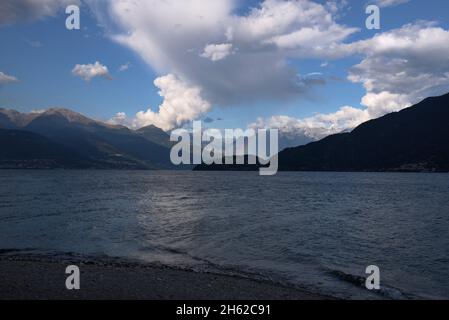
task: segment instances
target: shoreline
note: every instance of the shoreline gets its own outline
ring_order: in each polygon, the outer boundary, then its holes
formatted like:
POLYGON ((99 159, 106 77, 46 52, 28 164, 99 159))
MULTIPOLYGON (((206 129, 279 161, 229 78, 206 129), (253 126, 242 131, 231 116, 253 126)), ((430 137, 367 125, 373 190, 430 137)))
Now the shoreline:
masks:
POLYGON ((98 258, 78 256, 55 257, 37 254, 12 254, 13 250, 0 250, 0 300, 136 300, 330 300, 335 298, 263 280, 258 280, 232 275, 228 275, 179 269, 161 265, 155 265, 118 258, 98 258), (70 265, 77 265, 80 270, 80 290, 67 290, 65 286, 66 279, 69 275, 65 274, 65 268, 70 265))
MULTIPOLYGON (((211 169, 194 169, 185 168, 165 169, 119 168, 100 168, 90 167, 86 168, 48 167, 0 167, 0 171, 56 171, 70 172, 85 171, 91 171, 106 172, 110 171, 137 172, 141 171, 146 172, 183 172, 206 173, 210 173, 233 172, 237 173, 246 172, 250 173, 257 172, 260 168, 251 169, 247 170, 242 168, 230 169, 223 168, 211 169)), ((292 170, 279 168, 278 173, 351 173, 349 174, 358 173, 362 173, 383 174, 387 173, 398 174, 449 174, 449 171, 443 170, 377 170, 379 171, 373 170, 292 170)))

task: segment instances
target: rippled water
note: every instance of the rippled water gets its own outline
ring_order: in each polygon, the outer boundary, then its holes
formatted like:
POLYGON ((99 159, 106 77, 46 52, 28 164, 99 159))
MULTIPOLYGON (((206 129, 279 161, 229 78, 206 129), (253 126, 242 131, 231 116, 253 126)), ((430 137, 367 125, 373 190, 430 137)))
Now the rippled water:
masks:
POLYGON ((255 172, 216 172, 34 171, 0 171, 0 248, 33 249, 40 251, 57 251, 138 259, 198 270, 210 270, 264 278, 307 288, 312 291, 348 298, 416 298, 420 297, 449 298, 449 174, 337 173, 281 173, 274 177, 261 177, 255 172), (381 268, 381 292, 375 294, 362 287, 365 268, 373 264, 381 268))

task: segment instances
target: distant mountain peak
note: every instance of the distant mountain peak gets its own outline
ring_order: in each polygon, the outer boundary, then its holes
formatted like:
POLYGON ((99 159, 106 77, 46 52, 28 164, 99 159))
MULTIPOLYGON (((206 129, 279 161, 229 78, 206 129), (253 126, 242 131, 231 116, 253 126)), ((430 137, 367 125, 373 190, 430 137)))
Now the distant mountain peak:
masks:
POLYGON ((97 123, 97 121, 91 119, 81 114, 71 110, 64 108, 50 108, 41 113, 38 114, 38 117, 45 116, 58 115, 64 118, 69 122, 74 123, 78 123, 87 125, 97 123))
POLYGON ((162 146, 170 148, 172 146, 172 142, 170 142, 170 135, 161 129, 153 125, 149 125, 136 130, 136 132, 146 139, 151 141, 162 146))
POLYGON ((24 128, 37 119, 44 119, 45 117, 58 116, 70 123, 75 123, 85 125, 92 125, 96 124, 105 127, 115 129, 123 129, 126 127, 114 125, 91 119, 75 111, 65 108, 52 107, 54 108, 28 112, 21 112, 11 109, 0 108, 0 127, 13 128, 24 128))
POLYGON ((11 109, 0 108, 0 128, 4 127, 9 128, 21 128, 27 125, 36 118, 40 114, 36 113, 22 113, 15 110, 11 109))
POLYGON ((139 128, 137 131, 143 131, 152 129, 163 130, 158 127, 152 124, 150 124, 150 125, 139 128))
POLYGON ((170 145, 169 136, 163 131, 156 128, 148 128, 142 132, 134 131, 122 126, 112 125, 91 119, 77 112, 64 108, 51 108, 49 109, 22 113, 14 110, 6 109, 0 109, 0 147, 4 152, 0 154, 0 167, 17 168, 78 167, 143 169, 170 168, 172 165, 169 158, 170 151, 168 147, 170 145))

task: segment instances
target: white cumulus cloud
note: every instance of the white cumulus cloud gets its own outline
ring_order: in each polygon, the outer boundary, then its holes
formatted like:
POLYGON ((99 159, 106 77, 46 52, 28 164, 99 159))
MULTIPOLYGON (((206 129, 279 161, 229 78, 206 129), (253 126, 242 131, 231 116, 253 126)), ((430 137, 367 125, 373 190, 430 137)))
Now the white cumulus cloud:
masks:
POLYGON ((233 53, 232 52, 233 45, 229 43, 226 43, 222 44, 210 44, 205 47, 203 52, 201 55, 202 57, 210 59, 212 61, 216 61, 223 60, 228 56, 233 53))
POLYGON ((4 73, 0 71, 0 85, 11 83, 18 82, 18 79, 14 76, 9 75, 4 73))
POLYGON ((131 65, 131 63, 129 62, 126 63, 120 66, 118 70, 120 71, 118 72, 124 72, 128 70, 129 70, 129 69, 131 65))
POLYGON ((205 113, 209 111, 211 107, 210 103, 201 97, 201 91, 198 87, 189 85, 174 75, 171 74, 157 78, 154 82, 155 86, 160 89, 159 94, 164 99, 157 112, 151 108, 146 111, 138 112, 133 119, 128 119, 124 113, 119 113, 108 122, 115 124, 123 124, 134 128, 138 128, 150 125, 154 125, 166 131, 179 127, 187 122, 198 118, 205 113))
POLYGON ((107 121, 109 124, 116 125, 121 125, 130 126, 130 123, 128 118, 127 117, 126 113, 122 112, 118 112, 117 114, 107 121))
POLYGON ((264 128, 279 129, 282 135, 291 136, 305 136, 317 140, 329 135, 334 134, 353 129, 360 124, 373 118, 372 117, 367 109, 363 110, 349 106, 345 106, 340 108, 337 112, 325 114, 317 114, 313 116, 304 118, 298 118, 287 116, 274 116, 267 119, 259 118, 256 122, 249 125, 250 127, 257 128, 264 128))
POLYGON ((92 79, 96 77, 102 77, 107 79, 111 79, 111 76, 106 66, 97 61, 93 64, 77 64, 72 70, 72 74, 81 78, 86 81, 90 81, 92 79))

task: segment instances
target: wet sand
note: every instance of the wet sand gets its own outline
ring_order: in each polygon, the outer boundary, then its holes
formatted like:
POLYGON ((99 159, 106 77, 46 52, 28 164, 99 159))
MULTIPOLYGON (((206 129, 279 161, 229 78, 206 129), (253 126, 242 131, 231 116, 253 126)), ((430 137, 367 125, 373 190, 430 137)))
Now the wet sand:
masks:
POLYGON ((26 300, 31 299, 46 300, 50 299, 71 300, 101 300, 105 299, 122 300, 282 300, 321 300, 330 298, 302 290, 265 281, 255 280, 240 277, 209 273, 202 273, 165 267, 118 261, 107 261, 87 259, 79 259, 75 260, 32 255, 0 255, 0 300, 26 300), (80 282, 80 290, 67 290, 65 286, 66 279, 65 268, 73 264, 77 265, 81 271, 80 282))

